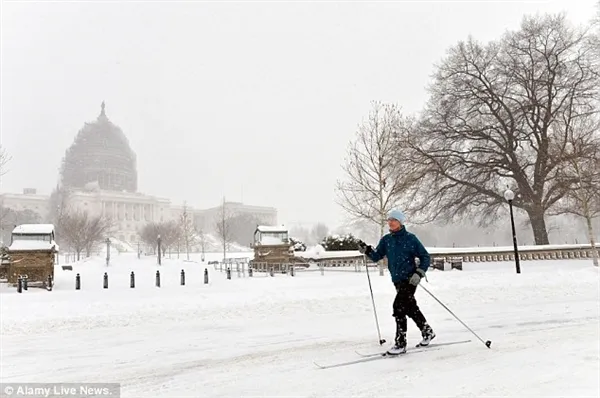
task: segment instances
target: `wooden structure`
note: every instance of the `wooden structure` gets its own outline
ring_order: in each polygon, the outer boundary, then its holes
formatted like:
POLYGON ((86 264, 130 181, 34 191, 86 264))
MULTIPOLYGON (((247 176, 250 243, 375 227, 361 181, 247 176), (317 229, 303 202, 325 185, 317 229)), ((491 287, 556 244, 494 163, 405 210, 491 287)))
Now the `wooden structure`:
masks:
POLYGON ((293 246, 290 241, 288 231, 285 227, 267 226, 257 226, 254 235, 254 241, 253 245, 254 251, 254 258, 249 264, 253 267, 259 264, 261 268, 272 268, 276 271, 281 271, 286 268, 288 264, 296 262, 296 258, 294 255, 293 246))
POLYGON ((13 231, 12 234, 11 244, 7 250, 11 260, 8 266, 7 275, 8 283, 12 284, 16 284, 19 276, 27 276, 28 282, 31 287, 39 284, 45 287, 49 277, 54 281, 54 267, 59 248, 54 239, 54 226, 51 224, 25 224, 17 226, 13 231))

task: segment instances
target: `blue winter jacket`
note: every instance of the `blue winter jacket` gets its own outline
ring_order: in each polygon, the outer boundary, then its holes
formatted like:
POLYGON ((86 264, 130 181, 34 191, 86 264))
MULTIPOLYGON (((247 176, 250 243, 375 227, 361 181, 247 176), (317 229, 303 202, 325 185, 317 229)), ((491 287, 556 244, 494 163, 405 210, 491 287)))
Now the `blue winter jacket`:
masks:
POLYGON ((420 260, 419 268, 426 272, 430 264, 430 255, 417 237, 406 230, 405 226, 402 226, 400 230, 391 232, 383 236, 380 241, 375 250, 369 251, 367 254, 372 261, 377 262, 387 256, 388 267, 392 280, 394 283, 408 280, 417 268, 415 258, 420 260))

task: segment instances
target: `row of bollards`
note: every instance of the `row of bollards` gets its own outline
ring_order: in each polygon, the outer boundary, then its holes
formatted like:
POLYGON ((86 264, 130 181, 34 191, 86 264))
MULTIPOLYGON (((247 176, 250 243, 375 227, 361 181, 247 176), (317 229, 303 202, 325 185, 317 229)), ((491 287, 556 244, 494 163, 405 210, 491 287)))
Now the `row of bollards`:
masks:
MULTIPOLYGON (((26 274, 25 276, 19 276, 17 284, 17 292, 21 294, 23 290, 28 291, 28 278, 26 274)), ((75 290, 81 290, 81 276, 78 272, 75 277, 75 290)), ((160 271, 158 269, 155 275, 155 286, 161 288, 161 278, 160 271)), ((106 271, 103 276, 103 288, 107 290, 109 286, 108 275, 106 271)), ((180 285, 183 286, 186 284, 185 270, 182 269, 180 275, 180 285)), ((132 270, 130 274, 130 288, 135 288, 135 274, 132 270)), ((208 271, 205 267, 204 274, 204 284, 209 284, 209 279, 208 271)), ((228 280, 231 280, 231 268, 226 268, 226 276, 228 280)), ((48 287, 51 289, 53 285, 52 276, 48 275, 48 287)), ((270 267, 269 274, 273 278, 275 274, 274 267, 270 267)), ((295 275, 295 267, 290 267, 290 274, 293 278, 295 275)), ((249 277, 253 277, 254 272, 253 268, 249 268, 248 273, 249 277)), ((238 268, 238 277, 240 277, 240 271, 238 268)))
MULTIPOLYGON (((77 273, 75 279, 75 290, 81 290, 81 277, 79 273, 77 273)), ((155 276, 155 287, 161 287, 161 277, 160 272, 161 271, 157 270, 155 276)), ((103 288, 108 290, 108 274, 106 271, 103 276, 103 288)), ((184 286, 186 282, 185 275, 185 270, 182 269, 180 275, 180 285, 184 286)), ((130 275, 130 288, 135 288, 135 273, 132 271, 130 275)), ((204 284, 209 284, 209 279, 208 271, 205 267, 204 274, 204 284)), ((26 286, 24 290, 27 290, 26 286)))

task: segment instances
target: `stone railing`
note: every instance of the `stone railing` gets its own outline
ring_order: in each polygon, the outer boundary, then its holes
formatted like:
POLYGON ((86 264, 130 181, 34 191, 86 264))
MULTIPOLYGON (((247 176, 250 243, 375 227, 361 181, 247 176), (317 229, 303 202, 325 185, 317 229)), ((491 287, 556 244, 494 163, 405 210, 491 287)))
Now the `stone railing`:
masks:
MULTIPOLYGON (((433 264, 435 260, 442 263, 475 262, 509 261, 514 261, 514 250, 512 246, 497 246, 493 247, 465 247, 443 248, 428 247, 427 249, 430 254, 433 264)), ((519 246, 519 258, 524 261, 531 260, 576 259, 592 258, 592 249, 590 243, 589 244, 553 245, 519 246)), ((315 256, 305 255, 300 252, 295 255, 303 257, 303 261, 313 261, 326 267, 357 267, 364 264, 363 256, 357 251, 347 251, 343 252, 325 252, 315 256)), ((369 262, 369 267, 377 265, 369 262)))
MULTIPOLYGON (((461 258, 465 262, 513 261, 514 261, 514 248, 511 246, 500 246, 496 247, 453 248, 427 248, 432 258, 442 259, 447 262, 451 262, 453 258, 461 258)), ((519 258, 522 260, 546 260, 592 258, 593 254, 592 249, 590 244, 574 244, 570 245, 552 245, 518 246, 519 258)))

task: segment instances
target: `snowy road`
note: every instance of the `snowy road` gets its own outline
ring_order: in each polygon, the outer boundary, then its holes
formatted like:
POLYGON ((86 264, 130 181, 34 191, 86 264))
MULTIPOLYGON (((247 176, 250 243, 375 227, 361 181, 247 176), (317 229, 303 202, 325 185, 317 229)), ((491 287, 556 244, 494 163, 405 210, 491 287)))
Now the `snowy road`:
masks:
MULTIPOLYGON (((51 293, 31 290, 23 295, 5 291, 0 295, 2 316, 1 382, 122 382, 122 397, 236 397, 245 396, 314 397, 337 396, 415 396, 464 397, 473 396, 590 397, 599 395, 600 330, 598 270, 585 261, 523 262, 523 274, 517 275, 505 264, 465 265, 465 271, 430 272, 427 286, 485 340, 494 341, 490 351, 422 290, 416 294, 422 309, 436 331, 438 343, 471 339, 471 343, 445 347, 422 353, 323 370, 316 368, 312 362, 331 363, 359 359, 354 350, 369 352, 379 349, 365 273, 348 272, 300 273, 294 278, 284 275, 226 280, 224 274, 212 272, 210 286, 200 284, 202 268, 191 269, 190 263, 174 263, 161 268, 166 280, 160 290, 149 283, 133 290, 127 288, 128 274, 135 264, 110 269, 113 282, 106 292, 88 280, 100 281, 105 268, 90 263, 81 268, 83 291, 72 290, 72 273, 62 272, 57 279, 57 289, 51 293), (177 286, 177 274, 186 265, 188 286, 177 286)), ((391 311, 393 288, 387 276, 372 278, 383 336, 391 342, 393 330, 391 311)), ((414 325, 409 321, 409 344, 416 344, 420 338, 414 325)), ((151 280, 156 267, 148 266, 135 272, 151 280)))

